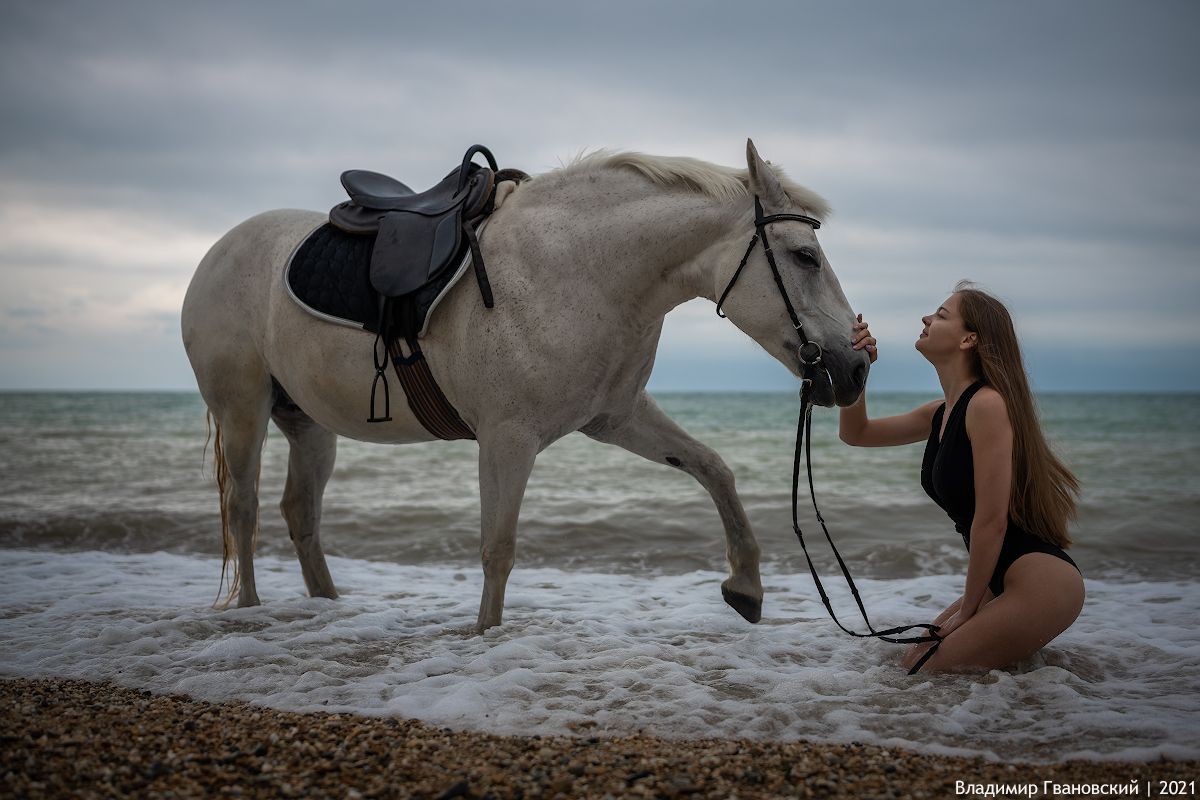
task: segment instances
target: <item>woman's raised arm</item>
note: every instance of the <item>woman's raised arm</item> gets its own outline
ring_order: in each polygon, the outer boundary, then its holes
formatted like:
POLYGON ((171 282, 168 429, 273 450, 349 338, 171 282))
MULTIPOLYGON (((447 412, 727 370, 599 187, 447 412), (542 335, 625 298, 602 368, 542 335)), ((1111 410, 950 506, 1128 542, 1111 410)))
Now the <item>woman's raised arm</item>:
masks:
POLYGON ((931 401, 903 414, 872 420, 868 418, 864 392, 854 404, 841 410, 839 436, 843 442, 853 446, 874 447, 905 445, 926 440, 930 433, 933 416, 942 400, 931 401))
MULTIPOLYGON (((863 392, 854 404, 841 410, 839 436, 842 441, 853 446, 874 447, 903 445, 925 440, 929 434, 933 416, 942 401, 931 401, 905 414, 870 421, 866 413, 865 387, 863 392)), ((866 349, 872 364, 877 360, 877 343, 859 313, 858 321, 853 327, 852 339, 855 349, 866 349)))

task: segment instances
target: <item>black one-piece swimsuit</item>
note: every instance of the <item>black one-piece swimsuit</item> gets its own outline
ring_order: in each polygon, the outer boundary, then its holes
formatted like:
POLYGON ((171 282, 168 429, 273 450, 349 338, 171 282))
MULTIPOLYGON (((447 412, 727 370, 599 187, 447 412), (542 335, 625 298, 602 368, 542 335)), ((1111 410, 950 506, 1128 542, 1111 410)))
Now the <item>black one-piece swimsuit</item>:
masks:
MULTIPOLYGON (((945 410, 944 402, 934 414, 931 431, 923 457, 921 471, 921 484, 926 493, 951 517, 969 552, 970 546, 970 533, 975 507, 973 452, 966 430, 966 408, 971 398, 986 383, 978 381, 965 390, 953 407, 940 444, 938 436, 945 410)), ((1056 556, 1079 568, 1062 548, 1047 542, 1018 526, 1010 516, 1002 548, 988 588, 998 597, 1003 591, 1005 574, 1012 563, 1027 553, 1040 552, 1056 556)))

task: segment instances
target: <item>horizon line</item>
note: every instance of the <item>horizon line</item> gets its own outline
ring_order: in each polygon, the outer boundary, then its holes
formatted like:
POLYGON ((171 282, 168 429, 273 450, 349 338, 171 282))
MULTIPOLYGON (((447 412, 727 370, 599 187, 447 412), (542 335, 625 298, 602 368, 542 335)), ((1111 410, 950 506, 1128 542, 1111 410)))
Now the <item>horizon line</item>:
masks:
MULTIPOLYGON (((199 389, 163 388, 0 388, 0 394, 186 394, 199 395, 199 389)), ((1065 394, 1096 395, 1113 394, 1136 395, 1200 395, 1200 389, 1173 389, 1169 388, 1149 389, 1112 387, 1104 389, 1070 388, 1046 389, 1033 389, 1034 394, 1065 394)), ((646 389, 650 395, 675 394, 700 394, 723 395, 752 394, 772 395, 795 394, 799 389, 671 389, 646 389)), ((877 388, 872 391, 897 394, 937 394, 937 389, 905 389, 877 388)))

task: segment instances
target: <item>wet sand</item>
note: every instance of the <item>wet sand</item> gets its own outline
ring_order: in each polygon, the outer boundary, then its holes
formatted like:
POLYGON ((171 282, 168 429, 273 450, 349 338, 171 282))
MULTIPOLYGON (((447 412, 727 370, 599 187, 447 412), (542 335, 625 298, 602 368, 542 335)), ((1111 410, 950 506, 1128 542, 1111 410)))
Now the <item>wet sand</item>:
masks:
POLYGON ((241 703, 214 704, 97 683, 49 679, 0 681, 0 793, 5 797, 136 797, 143 798, 225 797, 432 798, 772 798, 779 797, 928 798, 957 797, 957 782, 984 786, 1037 784, 1039 796, 1070 797, 1042 783, 1120 785, 1140 781, 1138 797, 1157 796, 1159 780, 1200 781, 1200 761, 1110 762, 1078 761, 1044 765, 998 764, 986 760, 926 755, 862 744, 776 743, 729 740, 673 740, 643 736, 518 737, 454 731, 404 719, 278 712, 241 703))

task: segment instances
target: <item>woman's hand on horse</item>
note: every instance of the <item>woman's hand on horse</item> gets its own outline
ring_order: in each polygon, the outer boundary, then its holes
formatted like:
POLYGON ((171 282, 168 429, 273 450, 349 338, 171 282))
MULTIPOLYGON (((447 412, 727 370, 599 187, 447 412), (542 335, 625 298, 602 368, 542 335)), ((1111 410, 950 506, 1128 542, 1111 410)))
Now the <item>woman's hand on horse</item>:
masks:
POLYGON ((857 321, 852 327, 852 342, 855 350, 859 350, 865 347, 868 353, 870 362, 874 364, 878 357, 877 350, 877 341, 870 333, 867 323, 862 320, 862 314, 857 314, 857 321))

